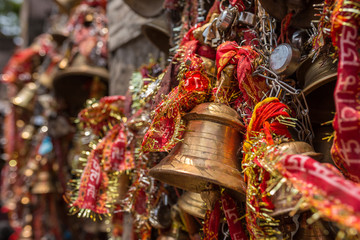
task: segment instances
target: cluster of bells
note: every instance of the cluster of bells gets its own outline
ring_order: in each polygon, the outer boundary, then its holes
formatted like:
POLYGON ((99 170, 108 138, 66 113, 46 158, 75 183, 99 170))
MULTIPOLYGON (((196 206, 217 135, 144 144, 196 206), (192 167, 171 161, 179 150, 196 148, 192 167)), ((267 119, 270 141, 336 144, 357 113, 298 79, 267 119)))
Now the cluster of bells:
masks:
MULTIPOLYGON (((187 191, 179 199, 178 204, 181 209, 191 215, 204 219, 207 208, 211 203, 205 204, 208 200, 206 192, 210 192, 209 185, 213 184, 221 186, 234 192, 237 199, 244 199, 246 186, 241 172, 238 157, 238 149, 242 141, 242 137, 245 130, 237 112, 224 104, 216 103, 203 103, 196 107, 184 117, 187 123, 183 141, 177 144, 170 154, 157 165, 150 170, 149 174, 159 180, 187 191)), ((277 60, 271 67, 276 73, 289 75, 295 72, 299 83, 307 100, 315 133, 314 146, 315 150, 325 154, 317 154, 309 144, 299 141, 284 143, 279 147, 290 153, 295 154, 305 154, 317 159, 323 157, 323 161, 330 161, 330 150, 331 142, 322 141, 322 132, 330 132, 329 128, 319 126, 333 117, 331 113, 335 111, 333 101, 331 97, 334 89, 337 72, 336 67, 332 61, 321 56, 313 62, 309 60, 300 63, 300 55, 295 48, 287 44, 277 46, 272 57, 277 60), (280 63, 276 54, 282 52, 282 57, 280 63)), ((159 0, 155 1, 150 5, 144 1, 124 1, 143 17, 152 17, 161 16, 143 26, 143 32, 152 42, 165 52, 169 50, 170 27, 161 12, 163 1, 159 0)), ((109 78, 107 69, 90 67, 79 54, 70 66, 59 70, 55 77, 53 85, 56 91, 68 94, 69 101, 72 96, 80 96, 68 90, 80 88, 74 86, 79 79, 91 79, 95 76, 99 77, 102 81, 107 82, 109 78)), ((289 201, 287 197, 289 189, 284 187, 271 197, 276 209, 271 216, 282 218, 284 222, 289 221, 287 215, 294 207, 300 195, 289 201)), ((292 218, 290 225, 296 226, 297 235, 302 235, 297 239, 327 239, 322 230, 324 222, 318 221, 309 227, 302 227, 306 225, 307 214, 303 214, 297 221, 297 225, 292 218)), ((37 84, 29 83, 13 100, 14 104, 26 108, 36 92, 37 84)), ((54 191, 48 172, 41 172, 33 188, 34 193, 48 193, 54 191)), ((300 1, 280 1, 287 7, 273 9, 273 1, 261 1, 265 9, 272 15, 281 20, 286 14, 278 10, 292 7, 287 2, 302 2, 300 1)), ((179 234, 176 227, 172 227, 173 231, 158 239, 180 239, 174 237, 179 234)), ((166 220, 156 219, 157 223, 162 222, 166 226, 169 218, 174 218, 174 216, 163 216, 166 220)), ((300 27, 304 21, 293 19, 300 27)), ((313 12, 303 11, 312 16, 313 12)), ((298 15, 307 20, 307 16, 298 15)), ((165 203, 164 207, 169 208, 165 203)), ((160 216, 165 214, 156 214, 160 216)))
MULTIPOLYGON (((246 187, 243 176, 240 170, 239 161, 236 155, 242 139, 242 134, 245 130, 239 119, 236 111, 226 105, 218 103, 204 103, 197 106, 189 113, 185 117, 187 125, 183 141, 177 144, 167 157, 150 170, 149 174, 156 179, 182 189, 187 190, 177 202, 180 209, 193 216, 204 219, 206 210, 211 210, 212 202, 211 188, 208 183, 219 185, 226 188, 237 200, 244 201, 246 187)), ((311 215, 307 212, 289 218, 289 213, 294 209, 301 197, 300 192, 289 200, 289 196, 292 190, 284 185, 270 198, 276 208, 270 215, 280 220, 285 235, 296 234, 293 239, 332 239, 328 236, 332 227, 329 223, 319 220, 309 226, 306 221, 311 215)), ((290 154, 300 154, 307 155, 315 159, 321 159, 323 154, 314 152, 312 146, 304 142, 296 141, 281 144, 278 148, 290 154)))
MULTIPOLYGON (((33 107, 34 98, 42 86, 53 91, 58 99, 62 99, 65 103, 71 116, 75 116, 83 108, 84 104, 91 97, 91 91, 99 91, 102 95, 106 95, 109 78, 109 72, 106 66, 98 66, 90 63, 84 55, 78 53, 71 57, 70 61, 69 51, 72 43, 71 34, 64 30, 64 25, 56 26, 49 30, 51 40, 53 41, 57 48, 61 49, 64 58, 57 64, 57 67, 50 71, 40 71, 46 69, 51 60, 45 58, 39 72, 36 76, 35 82, 27 83, 12 100, 13 104, 24 109, 31 110, 33 107)), ((56 2, 63 13, 68 14, 77 6, 82 2, 75 0, 57 0, 56 2)), ((96 21, 90 13, 86 18, 89 22, 96 21)))
MULTIPOLYGON (((222 186, 234 193, 237 199, 243 200, 246 187, 237 157, 243 134, 245 130, 237 112, 224 104, 216 103, 204 103, 197 106, 189 113, 183 116, 187 123, 183 141, 177 144, 167 157, 150 170, 149 174, 160 181, 188 191, 179 199, 178 204, 181 209, 191 215, 204 219, 206 210, 211 203, 205 204, 208 199, 211 184, 222 186)), ((295 73, 296 77, 305 97, 310 111, 309 115, 314 128, 315 137, 313 141, 314 148, 306 142, 297 141, 280 144, 279 148, 290 154, 304 154, 323 162, 331 162, 330 150, 332 142, 322 140, 326 133, 332 132, 331 126, 321 126, 325 122, 331 120, 335 111, 332 95, 334 91, 337 75, 336 65, 327 56, 320 56, 314 62, 312 59, 302 60, 300 50, 295 47, 297 43, 304 44, 300 31, 294 34, 292 45, 288 44, 281 44, 275 49, 270 57, 270 67, 276 74, 289 76, 295 73)), ((295 239, 329 239, 329 229, 324 235, 324 224, 328 230, 330 225, 323 221, 318 221, 308 227, 306 221, 310 213, 306 212, 300 216, 297 214, 292 218, 287 215, 294 209, 296 204, 301 197, 300 193, 289 201, 288 196, 291 190, 284 186, 271 198, 276 208, 271 215, 281 219, 289 229, 296 234, 295 239), (287 224, 289 218, 291 223, 287 224)), ((321 3, 321 1, 280 1, 280 7, 272 1, 261 1, 266 11, 279 20, 283 19, 290 10, 302 11, 307 14, 298 14, 292 20, 292 25, 299 28, 308 26, 314 15, 313 4, 321 3)), ((159 43, 158 38, 163 39, 168 43, 168 27, 165 21, 158 18, 143 28, 144 33, 155 44, 159 43)), ((133 1, 135 10, 145 17, 149 12, 140 6, 143 1, 133 1)), ((206 60, 208 75, 217 76, 210 73, 214 71, 214 64, 206 60)), ((151 16, 157 16, 158 12, 151 16)))

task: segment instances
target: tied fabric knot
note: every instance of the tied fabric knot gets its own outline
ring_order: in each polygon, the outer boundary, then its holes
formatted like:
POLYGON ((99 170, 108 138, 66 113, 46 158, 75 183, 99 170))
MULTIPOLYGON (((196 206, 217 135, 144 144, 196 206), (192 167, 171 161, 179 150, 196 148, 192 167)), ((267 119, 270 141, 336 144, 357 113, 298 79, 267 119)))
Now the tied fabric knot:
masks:
POLYGON ((227 65, 231 64, 235 65, 235 77, 238 82, 238 86, 241 93, 239 100, 240 102, 245 101, 250 108, 254 107, 263 97, 264 93, 268 91, 268 86, 267 86, 264 78, 254 77, 252 74, 256 67, 256 63, 260 57, 258 53, 253 50, 251 46, 240 46, 234 41, 228 41, 223 43, 218 47, 216 55, 217 77, 219 80, 221 73, 227 65))
POLYGON ((184 62, 190 64, 185 66, 183 77, 180 81, 179 86, 175 87, 163 101, 154 110, 155 114, 151 124, 144 138, 142 145, 142 149, 144 152, 163 151, 170 151, 182 137, 185 127, 181 117, 197 105, 205 101, 208 97, 210 86, 210 81, 202 66, 202 59, 194 54, 192 54, 186 58, 184 62))
POLYGON ((291 136, 286 126, 279 122, 279 117, 289 118, 290 116, 288 107, 276 98, 266 98, 255 106, 251 119, 247 127, 246 138, 243 145, 244 155, 243 165, 245 181, 247 182, 246 201, 246 219, 248 231, 253 239, 261 239, 274 236, 278 233, 274 228, 277 224, 274 218, 269 216, 268 212, 274 210, 274 206, 269 197, 267 190, 268 186, 267 182, 271 179, 271 175, 264 168, 261 160, 264 158, 264 146, 269 146, 274 145, 274 136, 282 136, 291 139, 291 136))

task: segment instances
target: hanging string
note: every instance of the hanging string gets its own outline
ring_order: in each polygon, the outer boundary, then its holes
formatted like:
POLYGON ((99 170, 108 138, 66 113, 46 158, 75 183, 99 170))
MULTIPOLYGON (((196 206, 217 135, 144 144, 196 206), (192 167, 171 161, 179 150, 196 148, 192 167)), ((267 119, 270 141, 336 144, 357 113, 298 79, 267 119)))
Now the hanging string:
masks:
POLYGON ((293 14, 293 12, 289 12, 283 19, 281 23, 281 33, 277 41, 278 44, 281 43, 289 42, 288 33, 288 28, 290 24, 293 14), (286 41, 284 41, 284 34, 286 37, 286 41))

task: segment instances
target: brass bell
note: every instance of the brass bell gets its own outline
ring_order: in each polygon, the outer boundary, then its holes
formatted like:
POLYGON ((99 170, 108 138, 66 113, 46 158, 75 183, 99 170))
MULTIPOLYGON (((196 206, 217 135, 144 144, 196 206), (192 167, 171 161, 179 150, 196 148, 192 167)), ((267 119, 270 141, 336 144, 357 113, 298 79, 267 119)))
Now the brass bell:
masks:
POLYGON ((259 0, 262 6, 269 14, 275 18, 280 21, 289 13, 291 12, 295 13, 291 19, 290 25, 299 28, 304 28, 311 27, 311 21, 315 19, 315 10, 312 4, 316 4, 324 2, 321 0, 310 0, 306 1, 298 0, 259 0))
POLYGON ((147 18, 155 17, 160 15, 162 13, 163 9, 164 0, 150 0, 152 1, 146 0, 124 0, 125 3, 135 12, 141 16, 147 18))
POLYGON ((37 176, 36 181, 34 184, 31 192, 34 194, 43 194, 52 193, 56 191, 56 188, 53 183, 51 177, 50 173, 47 171, 40 171, 37 176))
POLYGON ((32 105, 32 101, 34 98, 36 94, 36 92, 38 88, 37 84, 31 82, 26 84, 12 100, 12 103, 17 106, 27 109, 31 109, 32 105))
MULTIPOLYGON (((107 85, 109 78, 109 72, 105 67, 93 66, 89 65, 84 55, 78 54, 70 64, 71 65, 64 64, 65 68, 60 67, 53 80, 53 86, 56 97, 64 100, 69 109, 70 115, 75 116, 84 106, 87 99, 95 97, 96 98, 106 95, 107 89, 107 85), (101 96, 92 96, 93 92, 98 92, 101 96)), ((60 64, 61 66, 64 61, 61 61, 60 64)))
POLYGON ((203 219, 205 219, 205 216, 207 209, 206 205, 201 196, 199 193, 190 192, 186 192, 179 198, 178 202, 179 208, 185 212, 193 216, 203 219))
POLYGON ((159 17, 153 20, 142 25, 142 31, 143 33, 150 41, 153 44, 159 49, 165 53, 168 53, 170 48, 170 22, 167 18, 165 14, 164 14, 159 17))
POLYGON ((322 123, 328 122, 334 118, 335 104, 333 97, 337 78, 337 68, 336 63, 332 63, 332 59, 322 55, 317 58, 313 64, 311 59, 304 62, 297 71, 297 77, 301 87, 302 87, 309 109, 309 115, 313 128, 315 136, 313 143, 315 150, 324 154, 323 162, 333 163, 330 152, 332 141, 323 140, 322 138, 326 137, 326 134, 330 134, 334 131, 330 125, 323 126, 322 123))
POLYGON ((210 182, 236 191, 245 193, 246 186, 240 171, 240 163, 236 158, 238 150, 241 144, 244 127, 240 121, 237 112, 224 104, 216 103, 204 103, 197 106, 189 113, 183 117, 187 122, 186 130, 184 134, 183 141, 177 144, 167 157, 149 171, 151 176, 161 181, 185 190, 195 192, 201 192, 207 189, 210 182))
MULTIPOLYGON (((300 193, 296 194, 292 193, 293 189, 285 184, 283 184, 275 193, 275 194, 271 196, 271 200, 275 207, 274 211, 270 215, 274 217, 282 215, 287 214, 293 210, 301 198, 302 197, 300 193)), ((305 142, 297 141, 292 142, 281 143, 278 147, 278 149, 283 152, 289 154, 300 154, 308 156, 315 159, 321 159, 323 155, 319 153, 314 152, 312 146, 305 142)))
POLYGON ((297 71, 297 77, 299 84, 302 89, 307 101, 310 112, 309 111, 310 118, 312 122, 321 123, 331 120, 333 116, 332 112, 335 112, 335 106, 334 101, 332 96, 334 92, 337 76, 337 68, 336 64, 332 62, 332 59, 325 56, 320 56, 313 63, 311 58, 309 59, 302 64, 297 71))

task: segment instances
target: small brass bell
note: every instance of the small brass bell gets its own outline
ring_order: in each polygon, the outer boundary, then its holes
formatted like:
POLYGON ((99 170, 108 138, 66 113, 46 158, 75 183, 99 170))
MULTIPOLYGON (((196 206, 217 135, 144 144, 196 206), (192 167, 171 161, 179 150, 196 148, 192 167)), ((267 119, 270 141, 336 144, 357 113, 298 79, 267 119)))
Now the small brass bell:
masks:
POLYGON ((189 113, 184 116, 187 121, 186 132, 185 130, 183 141, 177 144, 167 157, 163 159, 160 163, 151 169, 149 173, 152 177, 169 184, 193 192, 201 192, 206 189, 209 182, 218 185, 244 193, 246 188, 240 169, 240 164, 236 157, 239 148, 241 144, 244 127, 240 121, 237 112, 224 104, 216 103, 204 103, 197 106, 189 113))
MULTIPOLYGON (((280 215, 287 214, 293 210, 301 198, 302 197, 300 193, 294 194, 292 193, 293 189, 285 184, 283 184, 280 188, 275 194, 271 196, 271 200, 275 207, 275 209, 270 215, 274 217, 280 215)), ((281 143, 278 147, 278 149, 283 152, 289 154, 300 154, 308 156, 315 159, 321 159, 323 155, 319 153, 314 152, 312 146, 305 142, 297 141, 292 142, 281 143)))
POLYGON ((31 82, 26 84, 12 100, 12 103, 17 106, 27 109, 31 109, 32 105, 32 101, 34 98, 38 87, 35 83, 31 82))
POLYGON ((51 177, 50 173, 47 171, 40 171, 37 176, 36 182, 34 184, 32 189, 32 193, 35 194, 43 194, 52 193, 56 191, 56 188, 53 183, 51 177))
POLYGON ((147 18, 155 17, 160 15, 162 13, 163 9, 164 0, 154 0, 150 1, 146 0, 124 0, 125 3, 135 12, 141 16, 147 18))
POLYGON ((268 13, 273 17, 280 21, 285 18, 288 13, 292 12, 294 13, 291 19, 290 25, 299 28, 304 28, 311 27, 311 21, 314 20, 315 8, 314 10, 313 4, 322 3, 322 0, 309 0, 305 1, 297 0, 260 0, 261 5, 266 11, 268 13))
POLYGON ((143 33, 150 41, 153 44, 159 49, 165 53, 168 53, 170 48, 170 21, 167 19, 165 14, 164 14, 159 17, 149 22, 142 25, 142 31, 143 33))
POLYGON ((179 208, 185 212, 193 216, 203 219, 205 219, 205 215, 207 210, 206 205, 201 196, 199 193, 190 192, 186 192, 179 198, 178 202, 179 208))

